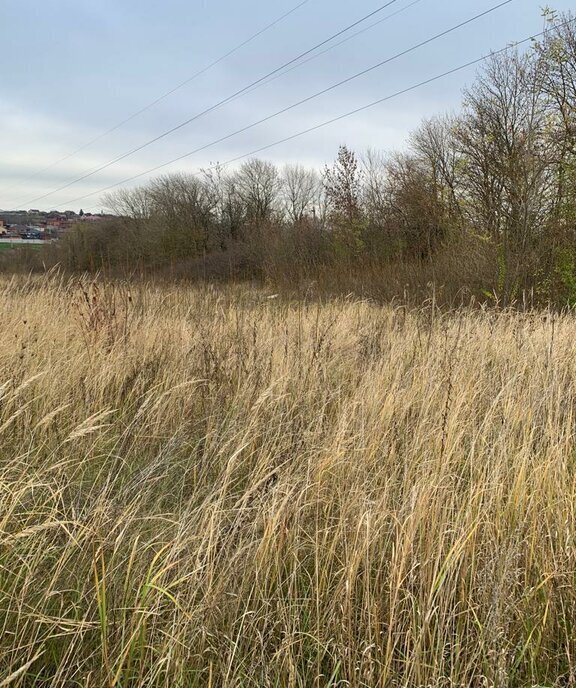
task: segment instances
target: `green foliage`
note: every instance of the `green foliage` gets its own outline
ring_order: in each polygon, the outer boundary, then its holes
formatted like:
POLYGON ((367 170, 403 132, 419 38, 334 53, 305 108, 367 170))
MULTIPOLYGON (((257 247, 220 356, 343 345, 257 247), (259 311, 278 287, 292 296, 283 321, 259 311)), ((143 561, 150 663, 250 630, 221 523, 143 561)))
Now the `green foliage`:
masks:
POLYGON ((368 224, 366 220, 362 219, 355 219, 349 222, 338 222, 334 228, 333 245, 335 255, 341 258, 352 257, 356 257, 362 255, 366 248, 366 233, 368 229, 368 224))
POLYGON ((563 287, 563 291, 566 304, 572 307, 576 307, 576 254, 574 250, 566 249, 559 252, 555 268, 555 273, 563 287))
POLYGON ((507 304, 514 303, 518 297, 520 292, 520 283, 518 277, 511 276, 510 263, 512 258, 503 242, 499 242, 497 246, 497 251, 496 256, 497 266, 496 283, 492 290, 486 289, 482 289, 482 294, 495 304, 507 304))

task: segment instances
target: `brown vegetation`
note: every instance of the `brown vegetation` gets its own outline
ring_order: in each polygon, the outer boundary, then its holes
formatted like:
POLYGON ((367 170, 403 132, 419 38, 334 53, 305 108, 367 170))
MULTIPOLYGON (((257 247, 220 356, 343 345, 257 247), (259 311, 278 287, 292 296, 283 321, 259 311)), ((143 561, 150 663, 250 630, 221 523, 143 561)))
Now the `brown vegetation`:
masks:
POLYGON ((1 267, 16 274, 0 279, 2 355, 0 365, 0 687, 107 688, 510 687, 576 685, 576 364, 573 352, 576 335, 576 39, 573 24, 549 14, 550 31, 526 54, 495 55, 466 94, 461 114, 424 122, 404 154, 359 156, 344 146, 323 175, 295 166, 283 169, 252 159, 233 172, 216 167, 198 176, 172 175, 107 198, 119 219, 107 225, 79 228, 50 248, 0 255, 1 267))
POLYGON ((53 278, 3 282, 0 439, 0 671, 4 685, 65 687, 284 686, 499 686, 572 685, 576 679, 575 513, 576 323, 574 316, 479 310, 440 314, 433 304, 417 311, 345 299, 323 305, 269 298, 269 293, 238 287, 165 287, 101 282, 98 286, 53 278))

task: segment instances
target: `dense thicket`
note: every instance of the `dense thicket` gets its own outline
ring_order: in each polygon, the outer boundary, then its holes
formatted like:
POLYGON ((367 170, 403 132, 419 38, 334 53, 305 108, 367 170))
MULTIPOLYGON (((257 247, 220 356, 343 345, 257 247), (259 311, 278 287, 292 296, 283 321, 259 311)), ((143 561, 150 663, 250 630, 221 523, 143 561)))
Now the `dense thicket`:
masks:
POLYGON ((538 302, 576 303, 576 28, 573 16, 546 12, 549 30, 526 54, 511 50, 491 57, 464 96, 461 112, 425 121, 411 137, 407 151, 389 155, 371 151, 360 157, 343 145, 334 164, 322 173, 295 165, 279 169, 270 163, 252 158, 235 171, 215 167, 196 176, 177 174, 162 177, 140 188, 116 192, 106 197, 106 205, 123 219, 111 225, 75 231, 58 248, 56 260, 69 269, 160 270, 179 276, 250 277, 299 288, 338 291, 347 290, 389 297, 408 291, 416 295, 429 291, 429 284, 447 297, 490 299, 510 303, 524 296, 538 302))

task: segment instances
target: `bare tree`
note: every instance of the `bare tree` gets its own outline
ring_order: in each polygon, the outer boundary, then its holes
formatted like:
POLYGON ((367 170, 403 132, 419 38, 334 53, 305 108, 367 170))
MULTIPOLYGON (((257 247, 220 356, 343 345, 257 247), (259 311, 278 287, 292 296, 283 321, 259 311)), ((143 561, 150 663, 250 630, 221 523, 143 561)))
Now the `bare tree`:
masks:
POLYGON ((337 159, 333 166, 325 168, 324 184, 326 195, 334 216, 341 220, 343 219, 350 223, 359 219, 361 215, 361 201, 363 173, 359 166, 355 153, 344 145, 339 148, 337 159))
POLYGON ((559 15, 549 10, 545 10, 544 15, 549 24, 549 28, 542 41, 535 44, 535 51, 542 64, 542 88, 545 94, 548 117, 548 129, 555 151, 556 174, 555 219, 559 219, 567 214, 572 220, 576 215, 576 175, 574 171, 576 158, 576 77, 576 16, 571 12, 559 15))
POLYGON ((282 174, 282 204, 287 219, 291 222, 299 224, 312 213, 316 212, 316 207, 321 181, 319 175, 313 170, 307 169, 300 165, 285 165, 282 174))
POLYGON ((251 159, 243 164, 233 178, 233 186, 235 191, 244 204, 246 211, 246 215, 249 220, 258 222, 270 220, 277 206, 280 184, 279 174, 276 168, 272 163, 256 159, 251 159))
POLYGON ((153 212, 159 231, 163 232, 170 249, 180 255, 198 254, 211 250, 215 246, 217 238, 213 231, 215 223, 215 212, 217 200, 210 187, 201 179, 192 175, 181 173, 160 177, 152 182, 148 191, 153 212))
POLYGON ((452 216, 461 218, 459 178, 458 172, 461 161, 455 137, 457 122, 456 118, 448 116, 444 116, 426 120, 421 125, 411 136, 411 147, 417 157, 428 169, 436 192, 440 200, 447 208, 452 216))
POLYGON ((362 160, 363 180, 363 185, 362 204, 369 222, 374 226, 380 226, 384 223, 388 208, 387 187, 387 162, 383 153, 370 149, 366 153, 362 160))
POLYGON ((419 258, 428 258, 446 239, 450 225, 446 207, 439 196, 434 179, 428 167, 419 157, 409 154, 396 154, 387 161, 386 191, 387 203, 387 225, 390 238, 408 255, 419 258))
POLYGON ((190 174, 179 173, 163 176, 153 181, 150 185, 148 191, 150 202, 154 210, 167 216, 174 215, 186 216, 190 220, 203 223, 211 219, 217 205, 217 198, 210 187, 202 180, 190 174))
POLYGON ((549 163, 543 144, 542 134, 545 124, 545 111, 541 95, 540 80, 541 75, 540 62, 530 54, 507 53, 493 56, 473 86, 465 92, 465 112, 456 125, 456 138, 462 158, 462 179, 470 221, 480 231, 486 231, 509 246, 525 247, 534 229, 538 227, 546 206, 549 163))
POLYGON ((102 197, 101 202, 102 206, 108 209, 117 216, 133 218, 134 219, 145 219, 150 217, 151 213, 151 199, 148 189, 144 187, 139 187, 132 189, 120 189, 106 194, 102 197))

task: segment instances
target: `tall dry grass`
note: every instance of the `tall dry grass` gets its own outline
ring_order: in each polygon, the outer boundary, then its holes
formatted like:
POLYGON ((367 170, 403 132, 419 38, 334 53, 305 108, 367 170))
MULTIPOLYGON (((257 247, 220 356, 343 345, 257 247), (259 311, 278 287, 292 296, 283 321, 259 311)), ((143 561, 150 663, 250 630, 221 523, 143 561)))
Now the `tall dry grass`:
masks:
POLYGON ((1 286, 0 531, 0 686, 182 687, 341 686, 567 686, 576 683, 576 554, 575 527, 576 317, 569 315, 461 311, 442 315, 430 307, 415 311, 343 300, 324 304, 288 303, 245 288, 164 288, 142 285, 79 285, 52 278, 4 281, 1 286))

